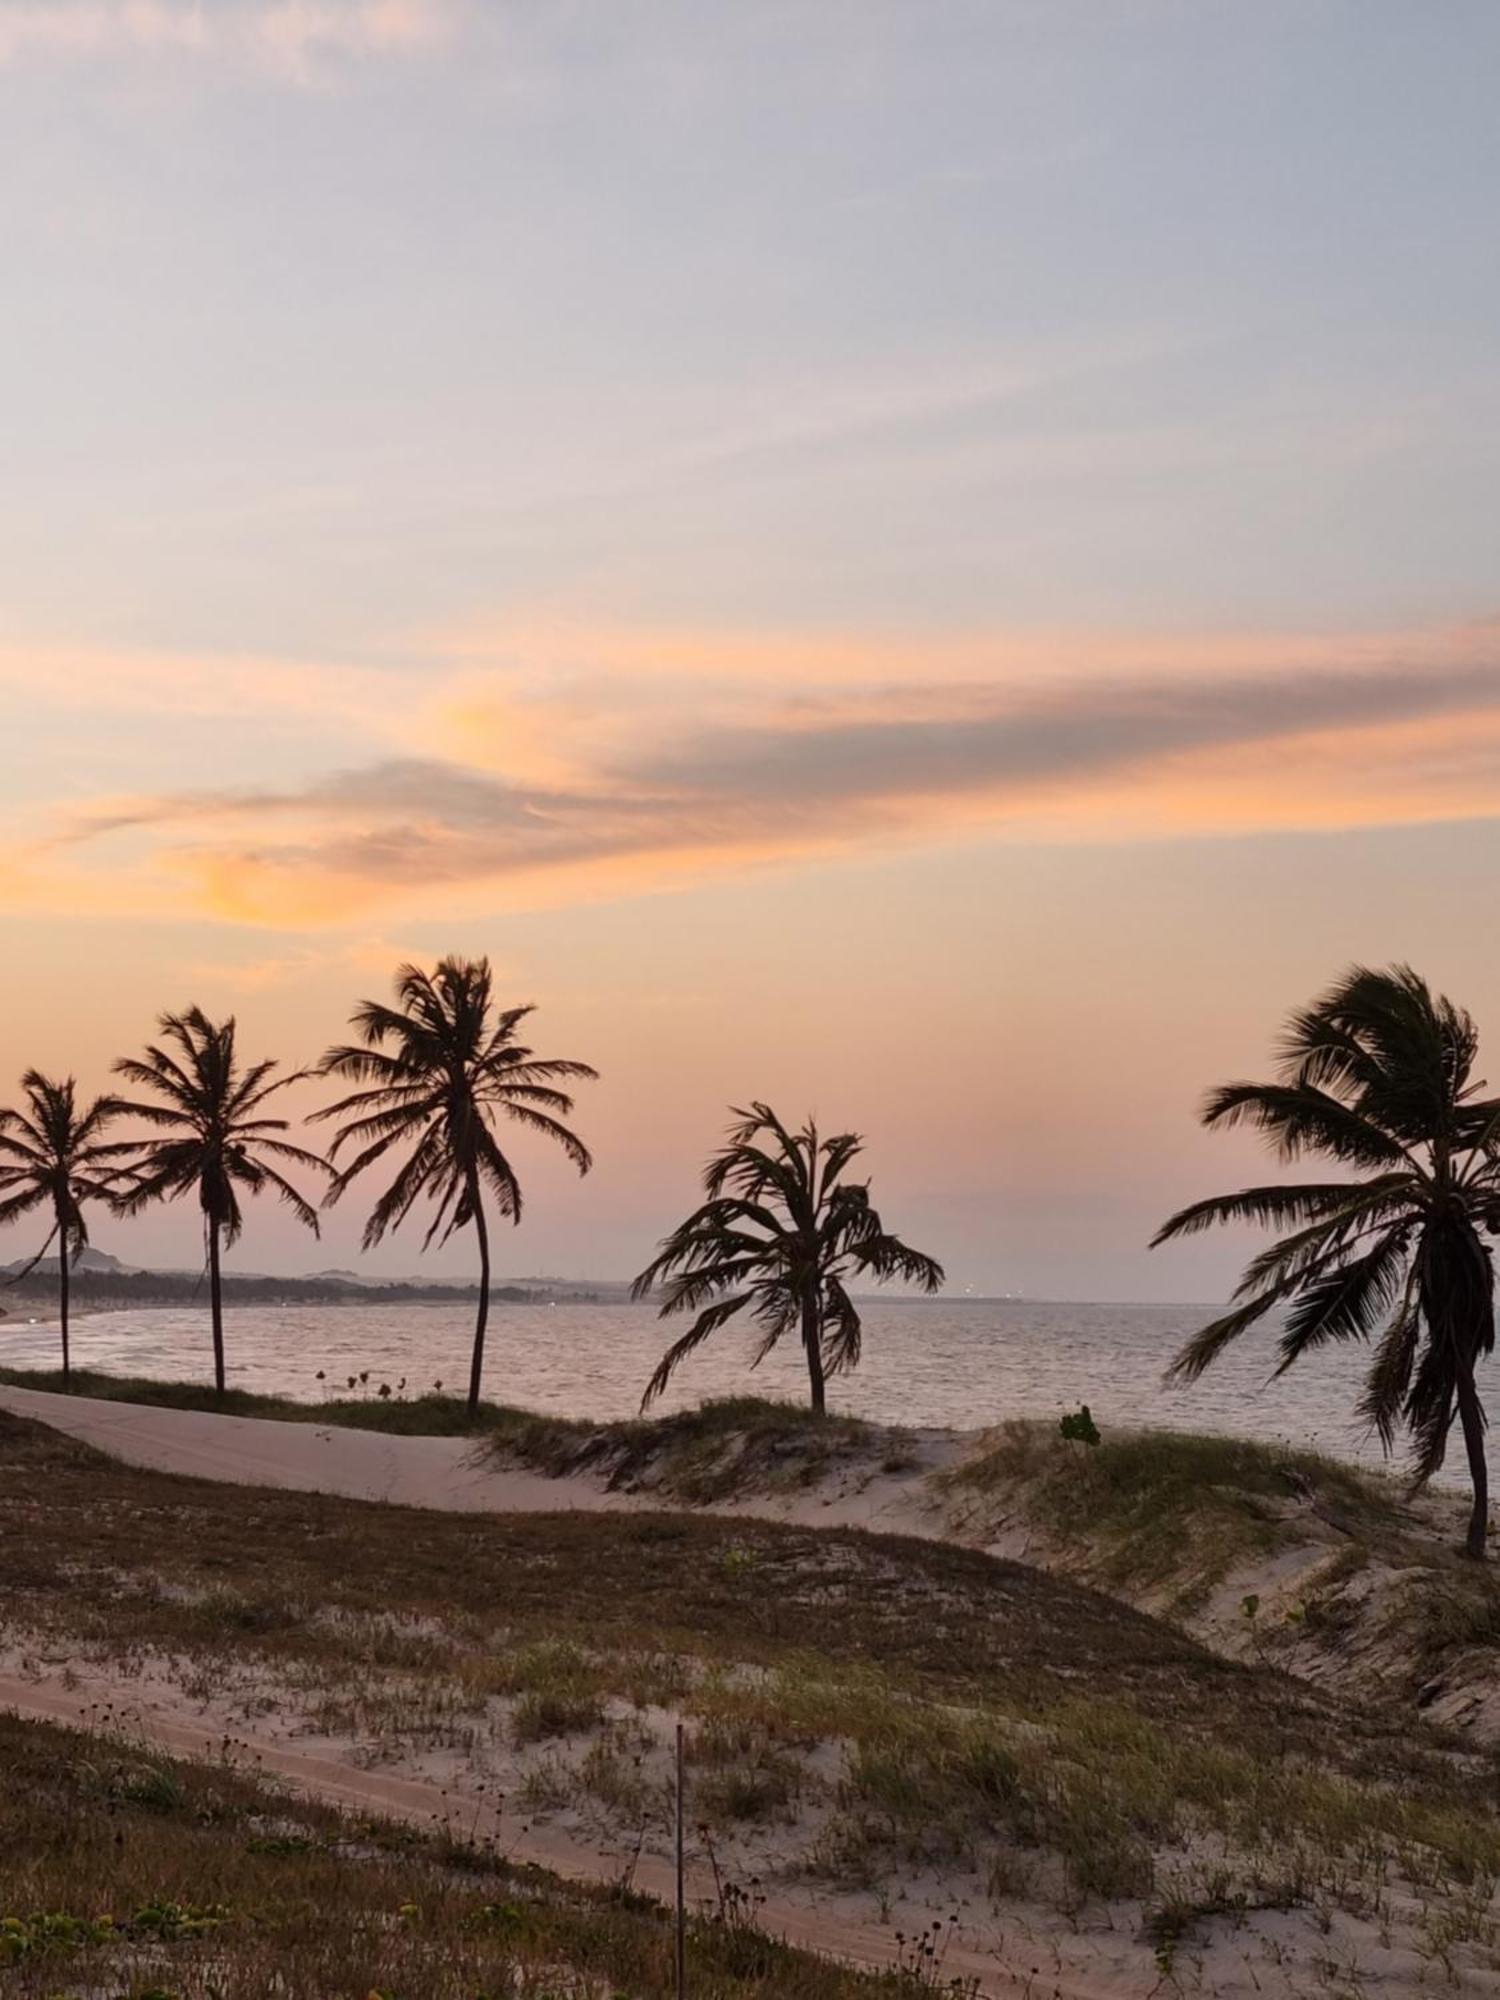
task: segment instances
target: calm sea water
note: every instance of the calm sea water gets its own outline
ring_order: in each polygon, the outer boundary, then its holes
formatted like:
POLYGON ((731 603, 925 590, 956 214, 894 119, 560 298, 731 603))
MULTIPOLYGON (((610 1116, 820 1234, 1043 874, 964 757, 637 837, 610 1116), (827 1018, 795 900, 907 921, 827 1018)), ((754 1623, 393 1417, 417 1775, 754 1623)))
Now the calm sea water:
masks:
MULTIPOLYGON (((834 1407, 877 1420, 920 1426, 980 1427, 1014 1416, 1051 1417, 1087 1401, 1100 1425, 1143 1424, 1252 1436, 1378 1463, 1380 1446, 1351 1420, 1365 1350, 1337 1347, 1309 1357, 1286 1377, 1271 1381, 1275 1335, 1248 1335, 1191 1388, 1165 1386, 1162 1371, 1182 1341, 1213 1314, 1210 1308, 991 1300, 887 1301, 865 1307, 865 1358, 857 1373, 830 1386, 834 1407)), ((467 1306, 236 1306, 225 1314, 228 1367, 233 1386, 314 1399, 367 1372, 366 1392, 405 1380, 408 1393, 465 1387, 472 1320, 467 1306)), ((490 1325, 485 1392, 494 1399, 559 1414, 608 1419, 631 1415, 668 1335, 649 1306, 569 1303, 494 1307, 490 1325)), ((98 1314, 76 1322, 72 1346, 76 1365, 175 1379, 202 1379, 212 1365, 205 1310, 151 1309, 98 1314)), ((800 1397, 806 1386, 794 1349, 774 1355, 749 1374, 750 1341, 730 1327, 685 1363, 662 1407, 672 1408, 743 1390, 800 1397)), ((0 1364, 57 1366, 56 1327, 16 1316, 0 1322, 0 1364)))

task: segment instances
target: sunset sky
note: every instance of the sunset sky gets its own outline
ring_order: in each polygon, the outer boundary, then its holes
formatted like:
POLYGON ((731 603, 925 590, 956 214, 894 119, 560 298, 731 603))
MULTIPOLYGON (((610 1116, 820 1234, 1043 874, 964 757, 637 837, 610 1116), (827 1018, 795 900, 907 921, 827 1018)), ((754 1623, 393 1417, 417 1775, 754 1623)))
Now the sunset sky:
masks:
MULTIPOLYGON (((401 959, 488 952, 506 996, 538 1002, 538 1044, 599 1066, 576 1120, 599 1157, 589 1182, 518 1141, 531 1207, 499 1271, 628 1277, 687 1206, 728 1104, 756 1097, 863 1132, 886 1219, 947 1263, 954 1287, 1077 1298, 1216 1298, 1244 1244, 1144 1248, 1168 1209, 1256 1170, 1254 1148, 1194 1126, 1207 1083, 1264 1069, 1278 1017, 1353 960, 1409 959, 1478 1014, 1500 1079, 1500 486, 1499 11, 1487 0, 681 0, 0 0, 0 687, 6 755, 0 801, 0 1090, 31 1063, 99 1087, 164 1006, 236 1012, 248 1051, 310 1061, 401 959)), ((355 1260, 355 1206, 312 1244, 274 1208, 253 1215, 237 1267, 296 1271, 355 1260)), ((130 1260, 194 1264, 198 1218, 183 1210, 93 1232, 130 1260)), ((417 1232, 386 1245, 370 1269, 415 1272, 417 1232)), ((426 1266, 466 1274, 462 1241, 426 1266)))

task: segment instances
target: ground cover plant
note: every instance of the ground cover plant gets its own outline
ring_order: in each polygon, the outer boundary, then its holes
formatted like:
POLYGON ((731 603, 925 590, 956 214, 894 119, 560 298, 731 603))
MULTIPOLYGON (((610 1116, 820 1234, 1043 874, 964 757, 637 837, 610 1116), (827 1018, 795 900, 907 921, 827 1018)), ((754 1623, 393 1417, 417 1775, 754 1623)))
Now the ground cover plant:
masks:
MULTIPOLYGON (((492 1846, 350 1816, 277 1793, 226 1763, 206 1769, 98 1734, 0 1717, 0 1989, 19 2000, 88 1993, 151 2000, 213 1994, 216 2000, 371 2000, 473 2000, 478 1993, 542 2000, 599 1993, 662 2000, 673 1991, 673 1939, 665 1910, 625 1888, 569 1886, 535 1869, 514 1867, 492 1846)), ((861 1975, 782 1945, 714 1912, 694 1912, 689 1940, 693 1991, 710 2000, 889 2000, 918 1987, 902 1976, 861 1975)))
POLYGON ((1395 1484, 1325 1456, 1240 1439, 1164 1431, 1104 1432, 1093 1445, 1070 1441, 1053 1427, 1016 1421, 990 1434, 982 1448, 945 1471, 938 1482, 950 1496, 976 1504, 1025 1502, 1028 1517, 1059 1544, 1089 1558, 1089 1575, 1107 1587, 1135 1594, 1165 1588, 1175 1610, 1189 1611, 1235 1564, 1285 1548, 1296 1529, 1288 1521, 1288 1503, 1304 1503, 1358 1545, 1385 1546, 1412 1538, 1413 1521, 1395 1484))
POLYGON ((441 1383, 417 1388, 398 1377, 394 1382, 365 1370, 336 1380, 320 1377, 322 1394, 313 1401, 228 1387, 222 1394, 204 1383, 124 1376, 75 1367, 66 1379, 60 1370, 0 1368, 0 1384, 50 1393, 72 1393, 82 1397, 220 1414, 349 1427, 410 1435, 491 1435, 523 1414, 483 1400, 472 1413, 465 1398, 446 1393, 441 1383))

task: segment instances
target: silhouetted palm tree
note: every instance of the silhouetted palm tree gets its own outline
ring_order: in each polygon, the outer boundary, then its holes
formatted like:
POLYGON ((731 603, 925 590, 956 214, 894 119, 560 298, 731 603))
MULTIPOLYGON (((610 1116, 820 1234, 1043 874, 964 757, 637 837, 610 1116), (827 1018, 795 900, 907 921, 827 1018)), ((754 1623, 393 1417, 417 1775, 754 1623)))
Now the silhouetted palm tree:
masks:
POLYGON ((420 1196, 437 1204, 423 1248, 472 1223, 480 1252, 480 1280, 468 1399, 471 1414, 480 1400, 490 1285, 490 1249, 483 1193, 488 1187, 499 1215, 520 1223, 523 1195, 515 1170, 494 1135, 502 1117, 560 1144, 582 1175, 593 1164, 588 1149, 562 1121, 573 1109, 573 1097, 555 1087, 560 1079, 593 1079, 597 1072, 584 1062, 539 1058, 516 1038, 519 1025, 535 1010, 528 1004, 493 1013, 490 962, 449 956, 429 975, 408 964, 399 968, 395 978, 396 1007, 362 1001, 350 1019, 364 1045, 331 1047, 317 1071, 368 1086, 313 1115, 344 1120, 329 1151, 334 1160, 351 1143, 360 1148, 330 1186, 328 1202, 337 1201, 352 1182, 397 1146, 409 1147, 404 1163, 370 1214, 362 1239, 367 1250, 403 1221, 420 1196))
POLYGON ((317 1211, 270 1161, 281 1161, 327 1173, 322 1158, 279 1137, 289 1129, 288 1120, 262 1115, 266 1102, 298 1077, 274 1075, 279 1065, 266 1059, 242 1068, 236 1051, 236 1023, 232 1017, 216 1025, 196 1006, 179 1015, 165 1013, 158 1019, 163 1045, 148 1045, 143 1059, 123 1058, 114 1065, 116 1072, 155 1094, 155 1101, 120 1101, 119 1110, 161 1129, 163 1137, 140 1143, 119 1208, 131 1215, 154 1201, 196 1194, 203 1217, 209 1283, 216 1391, 225 1390, 221 1270, 221 1250, 234 1245, 244 1227, 239 1195, 274 1191, 302 1223, 318 1233, 317 1211))
POLYGON ((1455 1411, 1464 1436, 1474 1496, 1466 1553, 1483 1557, 1487 1520, 1486 1422, 1475 1384, 1475 1363, 1495 1346, 1494 1282, 1487 1236, 1500 1227, 1500 1100, 1481 1098, 1470 1080, 1478 1046, 1474 1021, 1404 965, 1380 972, 1355 967, 1321 999, 1291 1017, 1281 1050, 1277 1082, 1228 1084, 1209 1094, 1202 1119, 1210 1128, 1249 1124, 1266 1135, 1286 1163, 1321 1154, 1357 1176, 1342 1181, 1256 1187, 1191 1205, 1166 1222, 1154 1242, 1192 1234, 1220 1222, 1288 1226, 1288 1233, 1249 1264, 1230 1311, 1204 1328, 1180 1353, 1171 1372, 1192 1380, 1233 1340, 1279 1304, 1286 1309, 1277 1374, 1327 1341, 1379 1337, 1359 1409, 1390 1449, 1398 1424, 1413 1437, 1415 1484, 1423 1485, 1442 1466, 1455 1411))
POLYGON ((118 1111, 114 1101, 103 1097, 81 1110, 72 1076, 58 1082, 30 1069, 20 1080, 27 1101, 25 1110, 0 1109, 0 1226, 43 1207, 51 1214, 51 1230, 38 1252, 16 1277, 24 1276, 42 1262, 55 1242, 58 1248, 62 1372, 65 1386, 70 1382, 69 1273, 89 1241, 83 1204, 90 1200, 111 1201, 121 1159, 135 1149, 128 1142, 106 1143, 99 1136, 118 1111))
POLYGON ((644 1298, 665 1278, 661 1317, 697 1311, 695 1323, 665 1354, 642 1396, 643 1409, 665 1389, 675 1368, 698 1346, 743 1309, 750 1307, 761 1338, 751 1365, 755 1366, 789 1333, 799 1333, 808 1367, 812 1407, 821 1414, 826 1409, 826 1378, 857 1366, 863 1326, 845 1281, 901 1279, 934 1293, 945 1279, 941 1265, 887 1233, 869 1198, 869 1182, 844 1182, 843 1172, 864 1147, 859 1135, 847 1132, 822 1141, 812 1120, 794 1136, 767 1105, 754 1101, 748 1110, 735 1108, 726 1146, 710 1160, 703 1179, 708 1199, 662 1243, 657 1259, 633 1282, 632 1297, 644 1298))

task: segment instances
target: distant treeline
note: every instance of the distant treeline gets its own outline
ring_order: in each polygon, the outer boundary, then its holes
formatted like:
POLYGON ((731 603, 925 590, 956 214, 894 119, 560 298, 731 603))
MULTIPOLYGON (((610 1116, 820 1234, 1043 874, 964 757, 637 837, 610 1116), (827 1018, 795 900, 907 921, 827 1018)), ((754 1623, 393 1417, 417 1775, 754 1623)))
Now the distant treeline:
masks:
MULTIPOLYGON (((262 1304, 405 1304, 474 1302, 479 1287, 405 1282, 363 1286, 326 1279, 225 1274, 221 1278, 225 1303, 262 1304)), ((191 1304, 202 1297, 206 1278, 193 1272, 96 1272, 76 1269, 70 1276, 74 1303, 105 1302, 118 1306, 191 1304)), ((41 1266, 20 1281, 0 1284, 0 1310, 11 1300, 41 1300, 52 1305, 57 1284, 55 1260, 50 1273, 41 1266)), ((559 1295, 547 1291, 515 1286, 492 1288, 492 1300, 522 1304, 547 1304, 559 1295)), ((597 1303, 597 1293, 568 1291, 569 1302, 597 1303)))

